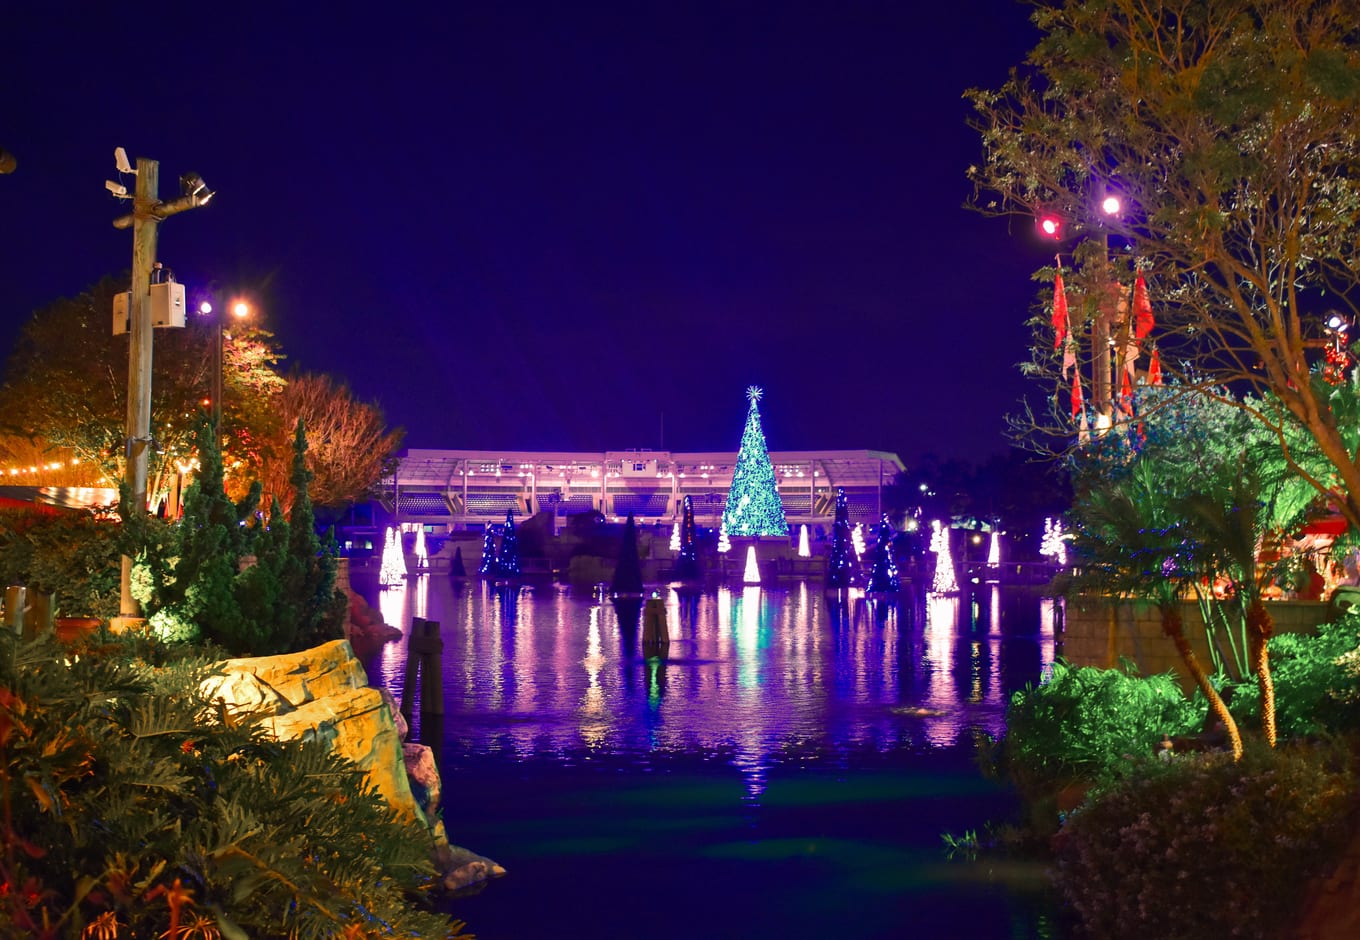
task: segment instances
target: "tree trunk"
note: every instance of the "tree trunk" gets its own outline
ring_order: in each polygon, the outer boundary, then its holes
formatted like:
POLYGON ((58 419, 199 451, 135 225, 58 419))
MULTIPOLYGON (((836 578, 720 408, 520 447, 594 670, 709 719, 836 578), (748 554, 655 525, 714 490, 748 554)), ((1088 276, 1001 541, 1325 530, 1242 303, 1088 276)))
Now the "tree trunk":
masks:
POLYGON ((1211 710, 1224 726, 1229 736, 1234 762, 1241 759, 1243 747, 1239 730, 1225 703, 1210 682, 1184 633, 1181 613, 1177 602, 1161 607, 1163 630, 1172 641, 1196 684, 1208 701, 1211 710))
POLYGON ((1276 727, 1273 682, 1269 666, 1268 641, 1273 633, 1273 618, 1259 598, 1254 598, 1247 612, 1247 619, 1252 646, 1252 665, 1259 682, 1262 712, 1262 729, 1269 746, 1274 747, 1276 743, 1276 727))

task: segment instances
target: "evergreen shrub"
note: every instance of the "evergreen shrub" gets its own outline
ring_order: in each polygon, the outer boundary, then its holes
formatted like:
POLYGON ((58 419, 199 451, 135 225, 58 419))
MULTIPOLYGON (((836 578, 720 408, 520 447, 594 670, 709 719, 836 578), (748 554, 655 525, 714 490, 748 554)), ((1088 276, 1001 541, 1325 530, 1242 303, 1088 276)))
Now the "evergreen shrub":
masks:
POLYGON ((175 659, 167 646, 142 638, 68 650, 49 639, 23 643, 4 633, 0 638, 0 789, 3 854, 0 859, 0 936, 44 938, 203 938, 270 940, 346 937, 441 938, 460 936, 460 925, 421 906, 436 877, 430 859, 431 839, 423 824, 401 821, 353 765, 316 744, 272 741, 250 716, 230 715, 199 692, 211 666, 203 659, 175 659))
POLYGON ((1056 886, 1080 920, 1082 935, 1109 940, 1155 937, 1173 940, 1213 937, 1272 938, 1287 936, 1305 896, 1307 884, 1336 853, 1351 830, 1348 818, 1354 807, 1356 779, 1347 747, 1329 742, 1276 748, 1249 748, 1240 762, 1221 752, 1182 755, 1168 762, 1144 762, 1131 774, 1094 793, 1069 818, 1056 840, 1056 886))

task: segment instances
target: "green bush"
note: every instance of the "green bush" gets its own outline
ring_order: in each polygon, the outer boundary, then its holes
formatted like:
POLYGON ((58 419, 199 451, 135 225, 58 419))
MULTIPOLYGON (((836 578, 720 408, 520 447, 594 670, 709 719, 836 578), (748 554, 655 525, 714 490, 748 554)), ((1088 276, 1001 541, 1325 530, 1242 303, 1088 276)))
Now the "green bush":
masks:
POLYGON ((1191 733, 1201 727, 1208 707, 1201 700, 1189 701, 1170 674, 1139 678, 1128 663, 1121 669, 1075 667, 1059 659, 1039 687, 1028 685, 1013 695, 1006 713, 1006 734, 991 754, 996 773, 1012 782, 1031 805, 1048 799, 1072 783, 1101 781, 1131 764, 1129 760, 1153 756, 1163 736, 1191 733))
POLYGON ((44 938, 206 936, 263 940, 337 937, 358 925, 362 935, 400 938, 456 936, 460 925, 419 906, 435 875, 429 856, 432 840, 422 824, 402 822, 374 790, 364 786, 360 770, 313 743, 276 743, 251 719, 223 713, 200 694, 199 683, 210 672, 204 660, 175 662, 163 647, 145 640, 80 649, 74 656, 48 639, 26 644, 0 633, 0 796, 3 800, 0 882, 15 889, 0 893, 0 935, 44 938))
POLYGON ((1239 763, 1222 753, 1182 755, 1169 762, 1145 762, 1129 776, 1100 790, 1067 820, 1055 842, 1057 886, 1089 936, 1110 940, 1155 937, 1171 940, 1212 937, 1274 938, 1284 936, 1302 901, 1306 884, 1338 850, 1349 831, 1347 816, 1354 805, 1356 781, 1347 751, 1341 746, 1312 744, 1276 749, 1250 749, 1239 763))
POLYGON ((120 531, 116 524, 97 520, 89 513, 63 512, 54 514, 34 509, 0 509, 0 586, 23 585, 54 595, 54 609, 59 615, 109 617, 118 614, 120 587, 120 531))
MULTIPOLYGON (((1316 635, 1282 634, 1271 639, 1269 644, 1270 662, 1275 695, 1277 729, 1281 738, 1360 730, 1360 612, 1353 611, 1335 622, 1321 625, 1316 635)), ((1259 720, 1260 702, 1256 682, 1241 684, 1233 696, 1232 709, 1244 724, 1259 720)))

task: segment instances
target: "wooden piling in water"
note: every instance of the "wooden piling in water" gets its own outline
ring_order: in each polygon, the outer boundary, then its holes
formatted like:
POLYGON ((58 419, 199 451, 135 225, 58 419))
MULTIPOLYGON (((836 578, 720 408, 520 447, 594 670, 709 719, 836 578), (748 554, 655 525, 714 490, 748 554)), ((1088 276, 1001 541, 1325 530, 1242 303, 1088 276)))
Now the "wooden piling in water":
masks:
POLYGON ((412 702, 416 685, 420 685, 421 714, 444 715, 444 706, 442 688, 442 655, 443 643, 438 622, 413 616, 403 684, 401 706, 402 714, 409 720, 412 716, 412 702))

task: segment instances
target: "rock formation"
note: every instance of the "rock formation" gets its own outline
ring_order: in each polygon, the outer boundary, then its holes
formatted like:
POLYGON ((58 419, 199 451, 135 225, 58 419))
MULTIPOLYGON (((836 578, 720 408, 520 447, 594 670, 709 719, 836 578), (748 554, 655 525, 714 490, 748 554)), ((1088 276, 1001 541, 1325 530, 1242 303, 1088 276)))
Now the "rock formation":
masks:
POLYGON ((363 667, 355 657, 348 641, 338 640, 295 654, 227 660, 219 665, 223 674, 208 681, 204 689, 211 699, 223 699, 230 710, 251 713, 265 712, 264 726, 279 740, 320 740, 365 770, 368 781, 401 816, 420 820, 432 833, 432 856, 448 890, 463 890, 504 873, 504 869, 493 861, 449 843, 438 810, 443 787, 431 750, 424 745, 403 743, 407 727, 389 693, 369 686, 363 667))

